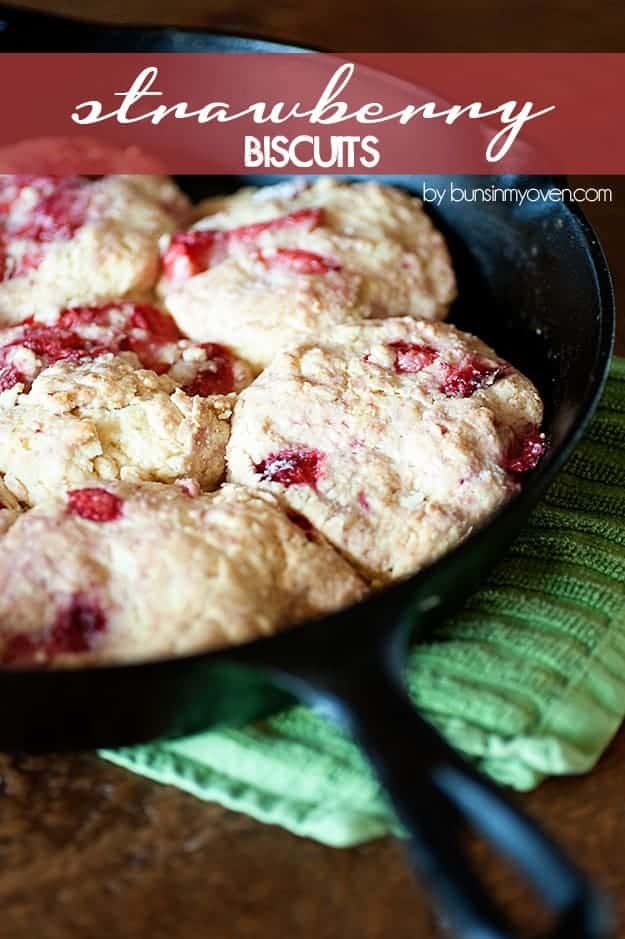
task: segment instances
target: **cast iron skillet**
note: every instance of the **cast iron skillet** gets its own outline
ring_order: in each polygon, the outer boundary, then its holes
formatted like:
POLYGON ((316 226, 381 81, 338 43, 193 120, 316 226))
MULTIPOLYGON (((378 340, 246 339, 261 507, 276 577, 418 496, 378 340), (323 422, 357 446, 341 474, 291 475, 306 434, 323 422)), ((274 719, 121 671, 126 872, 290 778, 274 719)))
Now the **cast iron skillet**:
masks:
MULTIPOLYGON (((63 671, 0 671, 0 746, 7 749, 36 750, 123 745, 162 736, 177 736, 221 723, 245 722, 277 710, 296 697, 323 712, 354 737, 370 759, 408 835, 408 851, 416 871, 427 884, 459 937, 501 939, 519 934, 484 886, 469 860, 463 840, 471 826, 513 862, 553 917, 545 936, 569 939, 604 936, 607 928, 603 903, 585 879, 549 840, 489 782, 467 765, 412 708, 401 679, 408 639, 421 637, 458 605, 497 560, 580 437, 596 405, 605 379, 613 341, 614 303, 607 263, 592 229, 575 206, 547 202, 519 207, 446 202, 435 218, 449 240, 461 288, 452 318, 457 325, 476 332, 535 381, 545 401, 549 452, 526 481, 523 491, 474 537, 424 571, 347 610, 297 627, 289 632, 224 651, 144 664, 63 671)), ((240 37, 153 28, 117 28, 89 25, 0 6, 0 51, 296 51, 291 47, 240 37)), ((180 182, 195 198, 237 187, 245 180, 222 177, 188 177, 180 182)), ((546 186, 555 180, 506 176, 505 185, 546 186)), ((502 182, 500 177, 457 177, 453 181, 463 187, 502 182)), ((418 194, 422 176, 384 178, 418 194)), ((451 179, 439 177, 435 184, 446 185, 451 179)))

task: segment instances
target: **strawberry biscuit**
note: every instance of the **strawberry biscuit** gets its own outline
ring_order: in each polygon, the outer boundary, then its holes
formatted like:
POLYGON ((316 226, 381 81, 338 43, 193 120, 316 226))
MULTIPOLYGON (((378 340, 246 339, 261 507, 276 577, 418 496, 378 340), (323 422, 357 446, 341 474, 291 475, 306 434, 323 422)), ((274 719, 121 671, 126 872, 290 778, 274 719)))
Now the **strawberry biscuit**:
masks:
POLYGON ((371 182, 351 184, 323 178, 311 185, 283 185, 257 190, 246 189, 236 195, 202 204, 208 213, 190 232, 180 232, 163 242, 163 275, 159 288, 167 306, 182 329, 194 339, 224 342, 261 370, 281 348, 305 334, 322 335, 333 325, 404 314, 431 319, 442 319, 455 293, 454 275, 444 241, 422 209, 420 201, 394 188, 371 182))
POLYGON ((29 321, 0 331, 0 472, 10 493, 28 505, 87 481, 120 479, 172 481, 189 476, 203 488, 215 488, 223 476, 225 447, 229 432, 229 418, 235 393, 251 379, 250 368, 217 344, 196 344, 182 338, 172 319, 152 306, 123 302, 97 307, 65 309, 53 324, 29 321))
POLYGON ((462 540, 517 491, 521 474, 534 466, 545 448, 539 428, 542 416, 541 400, 530 382, 477 339, 446 325, 400 318, 338 328, 319 340, 311 340, 283 353, 238 397, 227 454, 229 479, 272 492, 307 519, 370 578, 384 580, 402 577, 428 564, 462 540))
POLYGON ((67 665, 120 662, 191 653, 270 635, 294 622, 334 610, 362 597, 365 587, 353 570, 319 535, 311 536, 283 513, 272 496, 225 485, 219 492, 192 497, 176 486, 115 484, 72 490, 19 516, 0 542, 0 660, 6 665, 67 665))
POLYGON ((121 297, 140 297, 154 286, 159 270, 158 239, 184 222, 190 209, 187 200, 172 182, 163 177, 113 176, 91 181, 81 177, 44 177, 11 175, 0 177, 0 323, 10 324, 34 315, 42 319, 54 318, 62 308, 73 305, 95 303, 121 297))

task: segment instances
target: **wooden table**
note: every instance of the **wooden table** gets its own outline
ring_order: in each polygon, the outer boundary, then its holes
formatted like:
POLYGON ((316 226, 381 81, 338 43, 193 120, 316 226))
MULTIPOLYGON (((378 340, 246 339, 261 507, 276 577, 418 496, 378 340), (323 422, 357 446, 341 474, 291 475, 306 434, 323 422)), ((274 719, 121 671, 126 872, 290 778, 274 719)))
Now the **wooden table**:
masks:
MULTIPOLYGON (((406 870, 400 848, 388 838, 350 851, 329 849, 134 776, 89 754, 30 758, 0 756, 0 939, 286 939, 430 939, 441 934, 406 870)), ((603 2, 601 13, 584 0, 569 0, 561 14, 540 3, 508 0, 505 16, 488 0, 464 6, 461 0, 426 0, 420 4, 394 0, 369 9, 352 0, 339 7, 325 3, 268 9, 249 0, 214 0, 211 8, 197 0, 135 0, 75 0, 57 4, 32 0, 31 6, 124 21, 165 21, 237 29, 340 49, 612 49, 620 46, 625 16, 620 0, 603 2)), ((614 897, 623 925, 617 935, 625 937, 625 731, 621 733, 595 769, 585 777, 549 781, 521 801, 614 897)), ((614 188, 614 204, 588 207, 612 264, 618 293, 625 284, 625 178, 601 180, 614 188)), ((625 318, 620 317, 618 350, 625 355, 625 318)))

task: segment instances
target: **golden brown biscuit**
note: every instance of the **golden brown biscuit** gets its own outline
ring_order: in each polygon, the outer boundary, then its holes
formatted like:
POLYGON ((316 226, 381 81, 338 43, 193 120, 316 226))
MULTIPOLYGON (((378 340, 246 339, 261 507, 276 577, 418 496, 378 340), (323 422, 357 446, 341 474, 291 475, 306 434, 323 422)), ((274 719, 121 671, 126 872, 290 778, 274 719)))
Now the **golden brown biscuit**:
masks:
POLYGON ((304 516, 368 576, 384 580, 407 575, 439 557, 480 525, 518 489, 518 473, 535 465, 545 445, 538 429, 542 416, 541 400, 532 384, 477 339, 446 325, 403 318, 339 327, 319 341, 310 341, 284 352, 238 397, 227 454, 229 480, 271 491, 304 516))
POLYGON ((305 531, 286 516, 272 496, 229 485, 214 493, 191 497, 179 487, 154 484, 131 485, 115 483, 100 488, 80 488, 22 514, 0 541, 0 658, 4 664, 69 665, 129 661, 192 653, 269 635, 295 622, 325 613, 361 598, 365 585, 346 562, 320 537, 305 531))
POLYGON ((216 344, 197 344, 182 338, 172 318, 151 306, 123 302, 97 307, 81 307, 64 311, 53 324, 28 322, 0 331, 0 471, 10 492, 28 505, 80 483, 105 479, 173 481, 181 476, 194 478, 202 488, 214 488, 222 478, 233 395, 252 379, 250 367, 216 344))
POLYGON ((141 297, 154 286, 159 273, 158 239, 184 223, 189 211, 188 201, 172 182, 164 177, 112 176, 93 181, 80 177, 0 176, 0 324, 12 324, 30 316, 45 319, 54 318, 64 307, 97 303, 124 297, 141 297))
POLYGON ((422 209, 420 201, 396 189, 371 182, 348 184, 325 178, 305 188, 279 186, 256 190, 246 189, 232 197, 202 204, 210 214, 191 231, 164 238, 163 257, 164 272, 159 289, 169 310, 185 333, 197 340, 209 340, 226 343, 261 370, 281 348, 298 340, 304 334, 322 335, 332 326, 370 318, 403 315, 433 319, 443 318, 455 293, 454 275, 444 241, 422 209))

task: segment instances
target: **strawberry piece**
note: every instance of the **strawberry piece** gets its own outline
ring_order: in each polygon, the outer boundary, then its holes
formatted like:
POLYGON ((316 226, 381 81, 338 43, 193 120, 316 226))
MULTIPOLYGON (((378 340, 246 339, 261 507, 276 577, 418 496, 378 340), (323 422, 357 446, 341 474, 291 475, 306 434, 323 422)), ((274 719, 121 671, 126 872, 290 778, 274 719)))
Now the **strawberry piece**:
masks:
POLYGON ((144 329, 151 335, 167 342, 175 342, 183 338, 174 318, 157 308, 148 304, 135 304, 133 310, 129 324, 131 328, 144 329))
MULTIPOLYGON (((9 350, 18 347, 30 349, 41 361, 40 365, 46 367, 60 360, 75 362, 98 357, 107 353, 134 352, 142 367, 161 375, 168 372, 174 360, 182 354, 175 346, 183 337, 172 317, 151 305, 119 302, 98 306, 82 306, 63 310, 54 324, 37 323, 30 318, 4 332, 11 338, 2 342, 2 330, 0 330, 0 369, 9 364, 9 350)), ((234 362, 230 354, 223 346, 209 343, 202 345, 208 354, 208 361, 199 366, 195 378, 184 390, 195 395, 225 394, 235 390, 234 362)))
POLYGON ((304 209, 264 222, 255 223, 227 230, 198 229, 174 234, 162 258, 164 276, 172 285, 176 285, 206 270, 226 257, 232 244, 250 244, 255 242, 261 234, 267 231, 294 228, 310 231, 323 221, 323 209, 304 209))
POLYGON ((94 350, 77 334, 58 329, 53 326, 33 324, 26 331, 22 338, 15 342, 14 345, 20 345, 31 350, 39 357, 49 364, 65 359, 77 360, 95 351, 99 352, 101 347, 96 345, 94 350))
POLYGON ((10 637, 6 643, 2 656, 2 661, 4 665, 19 664, 28 664, 34 660, 37 652, 41 647, 38 637, 34 637, 26 633, 19 633, 10 637))
POLYGON ((40 198, 50 194, 59 184, 60 178, 52 176, 37 176, 30 174, 8 174, 0 176, 0 214, 5 215, 9 214, 24 188, 30 187, 35 190, 40 198))
POLYGON ((173 318, 156 308, 146 304, 141 304, 134 307, 128 325, 129 329, 139 331, 139 334, 132 332, 120 340, 120 350, 125 351, 131 351, 135 353, 144 368, 150 369, 158 374, 162 374, 168 371, 171 364, 160 357, 161 346, 181 340, 182 336, 173 318))
POLYGON ((26 381, 25 376, 17 370, 18 377, 11 371, 12 363, 8 361, 10 350, 21 347, 31 350, 42 362, 45 367, 61 360, 78 362, 85 358, 93 358, 112 350, 93 340, 86 338, 58 323, 54 324, 36 323, 30 318, 22 322, 17 329, 11 327, 8 331, 12 338, 3 344, 0 330, 0 371, 3 376, 4 390, 19 381, 26 381))
POLYGON ((44 660, 49 660, 58 655, 85 652, 92 648, 94 641, 98 634, 104 632, 107 626, 106 618, 99 604, 93 599, 82 593, 77 593, 72 595, 68 604, 59 610, 51 627, 42 634, 17 633, 8 639, 2 655, 2 664, 31 664, 37 660, 39 654, 43 654, 44 660))
POLYGON ((112 313, 119 312, 126 314, 126 321, 125 326, 116 328, 142 330, 160 340, 170 342, 183 338, 173 318, 156 307, 149 304, 137 304, 122 301, 121 303, 111 303, 99 305, 71 307, 62 311, 54 325, 67 329, 76 330, 85 325, 95 324, 105 326, 112 326, 112 313))
POLYGON ((59 360, 66 359, 76 362, 86 358, 92 359, 104 354, 130 350, 135 353, 143 366, 161 374, 168 371, 170 363, 163 361, 159 354, 163 345, 181 340, 182 335, 172 318, 158 309, 147 304, 110 304, 99 306, 82 306, 63 310, 54 324, 36 323, 30 318, 21 324, 21 332, 0 348, 0 366, 6 357, 6 350, 13 347, 22 346, 31 350, 48 366, 59 360), (84 334, 84 327, 92 325, 108 327, 111 332, 106 337, 106 344, 84 334), (120 311, 127 314, 126 323, 117 323, 110 314, 120 311))
POLYGON ((69 240, 85 222, 89 199, 86 180, 76 178, 59 179, 52 191, 45 195, 34 205, 21 225, 16 226, 9 224, 8 229, 11 236, 18 239, 27 239, 42 243, 60 240, 69 240))
POLYGON ((395 352, 394 367, 395 372, 399 374, 417 374, 424 368, 433 363, 439 356, 438 351, 432 347, 422 344, 413 343, 401 340, 397 340, 388 344, 388 347, 395 352))
POLYGON ((0 367, 0 392, 7 391, 19 383, 23 383, 26 384, 27 380, 23 373, 22 373, 11 364, 0 367))
POLYGON ((226 348, 218 344, 205 343, 201 346, 207 351, 208 359, 201 367, 194 379, 182 388, 185 393, 191 396, 207 397, 211 395, 230 393, 235 390, 235 381, 233 361, 232 357, 226 348))
POLYGON ((45 652, 50 656, 69 653, 78 653, 88 651, 92 646, 97 634, 105 631, 107 623, 105 615, 97 602, 81 593, 73 594, 68 606, 58 611, 54 622, 45 641, 45 652))
POLYGON ((309 208, 300 210, 263 222, 249 224, 228 230, 223 233, 230 242, 255 242, 263 232, 293 228, 297 228, 309 232, 323 223, 324 213, 323 209, 313 208, 309 208))
POLYGON ((64 309, 59 315, 54 325, 64 329, 75 330, 82 326, 94 324, 103 325, 108 325, 109 321, 109 312, 113 308, 113 304, 105 305, 79 306, 64 309))
POLYGON ((458 365, 447 364, 445 368, 445 376, 439 389, 448 397, 455 398, 466 398, 483 388, 490 386, 507 372, 508 366, 477 357, 470 357, 465 359, 458 365))
POLYGON ((274 254, 268 256, 262 255, 263 262, 270 268, 278 267, 297 274, 310 275, 322 275, 332 271, 337 271, 341 269, 341 265, 332 259, 314 252, 297 249, 278 248, 274 254))
POLYGON ((100 523, 114 521, 123 515, 123 501, 116 495, 98 487, 92 487, 69 491, 67 495, 69 512, 84 519, 100 523))
POLYGON ((171 284, 176 285, 210 268, 214 262, 214 252, 217 245, 223 244, 223 237, 224 233, 210 230, 193 230, 186 232, 179 232, 174 234, 162 258, 164 276, 171 284))
POLYGON ((546 450, 546 439, 544 434, 539 431, 537 427, 529 427, 522 436, 516 437, 504 456, 503 463, 503 469, 512 474, 523 473, 535 468, 546 450))
POLYGON ((281 451, 270 454, 265 459, 254 465, 255 471, 262 480, 281 483, 287 488, 293 485, 307 485, 316 490, 319 479, 323 476, 326 456, 320 450, 304 448, 288 448, 281 451))
POLYGON ((368 500, 364 491, 360 490, 357 494, 357 500, 360 507, 366 511, 370 511, 370 504, 368 500))

